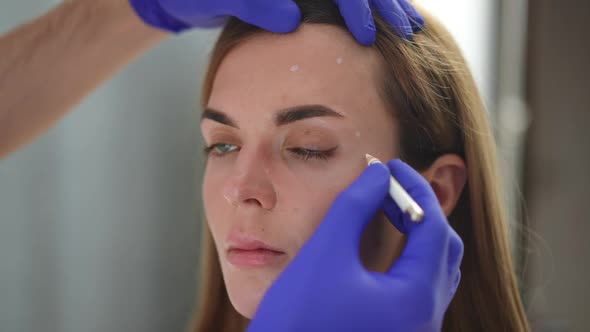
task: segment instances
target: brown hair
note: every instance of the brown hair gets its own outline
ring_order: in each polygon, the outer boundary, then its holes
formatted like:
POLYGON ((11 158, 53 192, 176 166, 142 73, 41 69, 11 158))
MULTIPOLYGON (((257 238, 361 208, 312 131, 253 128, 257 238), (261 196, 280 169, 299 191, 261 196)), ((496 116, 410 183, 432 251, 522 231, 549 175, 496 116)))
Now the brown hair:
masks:
MULTIPOLYGON (((381 56, 383 69, 378 87, 382 98, 400 124, 400 144, 401 158, 418 170, 425 170, 441 155, 451 153, 461 156, 466 162, 468 175, 466 185, 456 206, 448 219, 464 242, 465 252, 461 266, 462 280, 457 292, 445 315, 442 331, 529 331, 528 325, 519 294, 510 251, 496 158, 496 148, 486 113, 472 76, 460 51, 447 30, 424 10, 419 10, 426 20, 425 29, 414 35, 413 41, 403 40, 376 14, 377 40, 373 47, 381 56)), ((218 260, 210 233, 204 224, 203 276, 201 280, 199 314, 191 328, 194 332, 217 331, 237 332, 245 330, 248 321, 237 313, 231 304, 224 285, 218 260)), ((223 58, 236 45, 262 30, 233 18, 226 26, 215 45, 203 87, 202 102, 206 105, 211 92, 213 80, 223 58)), ((326 24, 346 27, 338 10, 331 0, 295 0, 302 12, 302 23, 326 24)))

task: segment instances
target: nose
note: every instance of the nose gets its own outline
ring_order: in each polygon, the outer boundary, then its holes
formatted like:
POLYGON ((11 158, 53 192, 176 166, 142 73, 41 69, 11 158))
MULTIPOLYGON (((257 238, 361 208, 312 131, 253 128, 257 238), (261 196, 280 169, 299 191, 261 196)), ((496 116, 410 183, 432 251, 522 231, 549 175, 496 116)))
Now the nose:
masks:
POLYGON ((246 151, 241 150, 236 162, 232 173, 227 179, 224 184, 223 195, 227 201, 234 205, 242 206, 251 205, 258 206, 266 210, 270 210, 275 207, 277 200, 277 196, 268 172, 268 167, 265 160, 253 154, 250 156, 246 155, 246 151))

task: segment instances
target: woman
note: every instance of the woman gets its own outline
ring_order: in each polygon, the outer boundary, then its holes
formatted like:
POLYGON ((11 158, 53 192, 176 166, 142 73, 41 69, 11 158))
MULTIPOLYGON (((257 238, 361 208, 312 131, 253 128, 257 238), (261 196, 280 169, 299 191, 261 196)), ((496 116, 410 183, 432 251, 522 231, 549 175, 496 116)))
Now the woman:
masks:
MULTIPOLYGON (((383 160, 401 158, 423 174, 431 185, 448 220, 464 242, 465 253, 461 268, 461 283, 444 319, 443 331, 524 331, 528 328, 512 266, 495 158, 495 147, 486 114, 466 64, 450 35, 436 20, 420 11, 425 18, 424 30, 416 34, 412 42, 401 39, 377 16, 377 41, 373 47, 364 47, 355 42, 345 28, 344 22, 332 1, 297 1, 302 11, 302 27, 290 35, 274 35, 235 19, 227 24, 215 46, 203 89, 204 110, 202 125, 208 159, 203 188, 204 204, 209 231, 205 232, 201 300, 193 331, 243 331, 267 289, 314 231, 334 199, 362 170, 364 153, 370 153, 383 160), (234 248, 262 241, 277 257, 246 256, 234 248), (306 117, 294 111, 307 111, 306 117)), ((360 253, 367 270, 384 271, 395 262, 404 244, 404 237, 380 214, 365 232, 360 253)))

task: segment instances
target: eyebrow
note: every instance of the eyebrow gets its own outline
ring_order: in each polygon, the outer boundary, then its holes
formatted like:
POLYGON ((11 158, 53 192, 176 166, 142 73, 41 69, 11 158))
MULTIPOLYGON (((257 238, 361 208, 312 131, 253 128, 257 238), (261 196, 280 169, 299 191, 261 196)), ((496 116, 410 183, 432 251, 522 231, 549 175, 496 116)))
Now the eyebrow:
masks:
MULTIPOLYGON (((324 117, 326 116, 339 118, 343 118, 344 115, 334 110, 322 105, 301 105, 297 106, 291 107, 277 111, 274 115, 274 122, 276 126, 282 126, 305 119, 316 117, 324 117)), ((201 120, 207 119, 239 129, 236 121, 222 111, 207 107, 202 113, 201 120)))

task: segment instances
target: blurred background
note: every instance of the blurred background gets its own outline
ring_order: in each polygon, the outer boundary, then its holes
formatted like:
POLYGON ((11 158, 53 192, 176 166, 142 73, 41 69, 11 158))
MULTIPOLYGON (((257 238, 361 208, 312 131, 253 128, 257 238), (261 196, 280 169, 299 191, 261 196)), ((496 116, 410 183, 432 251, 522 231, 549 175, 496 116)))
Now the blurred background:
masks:
MULTIPOLYGON (((200 152, 202 143, 199 131, 199 89, 209 52, 218 30, 194 31, 165 41, 110 79, 53 128, 31 144, 0 161, 0 332, 157 331, 182 331, 194 310, 198 262, 201 177, 204 165, 200 152)), ((590 240, 590 214, 585 207, 590 196, 590 88, 590 3, 580 0, 499 0, 416 0, 442 20, 461 45, 486 102, 497 135, 511 217, 510 225, 518 274, 522 281, 522 292, 534 331, 590 331, 590 311, 585 307, 590 296, 590 240)), ((58 0, 0 0, 0 35, 56 6, 58 0)))

